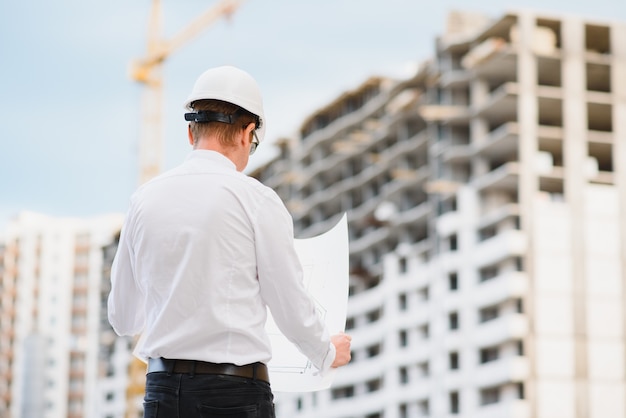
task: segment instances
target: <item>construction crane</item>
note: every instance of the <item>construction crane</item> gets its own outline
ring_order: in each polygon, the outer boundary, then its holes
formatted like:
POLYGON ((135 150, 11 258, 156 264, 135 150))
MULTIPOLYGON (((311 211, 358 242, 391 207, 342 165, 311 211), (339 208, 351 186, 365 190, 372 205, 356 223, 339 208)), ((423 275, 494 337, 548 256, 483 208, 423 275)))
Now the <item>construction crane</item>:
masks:
POLYGON ((175 51, 221 17, 230 17, 244 1, 242 0, 221 0, 203 14, 199 16, 170 40, 163 39, 161 35, 162 25, 162 9, 160 0, 153 0, 148 25, 148 33, 147 52, 146 56, 131 63, 131 77, 136 81, 145 85, 145 89, 142 99, 142 109, 143 117, 139 147, 139 183, 142 184, 158 174, 161 170, 163 143, 162 120, 163 96, 163 86, 162 67, 165 60, 175 51))

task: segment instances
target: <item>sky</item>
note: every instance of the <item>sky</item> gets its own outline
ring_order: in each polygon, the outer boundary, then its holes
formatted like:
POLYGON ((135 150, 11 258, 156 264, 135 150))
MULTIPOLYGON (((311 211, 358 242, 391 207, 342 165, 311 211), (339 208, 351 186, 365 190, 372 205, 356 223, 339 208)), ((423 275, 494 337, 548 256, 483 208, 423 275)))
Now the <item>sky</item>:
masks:
MULTIPOLYGON (((61 217, 89 217, 114 212, 126 212, 131 194, 138 185, 138 149, 142 117, 141 99, 143 88, 129 77, 130 62, 145 55, 150 0, 56 0, 0 0, 0 236, 10 218, 25 210, 61 217)), ((294 136, 304 119, 346 91, 356 88, 370 76, 410 77, 420 63, 434 56, 436 37, 444 32, 449 10, 479 12, 495 18, 508 11, 529 9, 556 15, 565 15, 600 21, 626 21, 626 1, 598 0, 591 2, 555 0, 529 0, 514 2, 491 0, 442 0, 435 2, 412 0, 246 0, 229 20, 219 19, 170 55, 164 64, 163 169, 175 167, 189 152, 182 106, 197 77, 206 69, 221 65, 235 65, 247 71, 258 81, 264 97, 267 131, 265 141, 252 159, 251 167, 272 155, 272 142, 283 136, 294 136)), ((198 15, 218 4, 216 0, 163 0, 163 38, 170 39, 198 15)))

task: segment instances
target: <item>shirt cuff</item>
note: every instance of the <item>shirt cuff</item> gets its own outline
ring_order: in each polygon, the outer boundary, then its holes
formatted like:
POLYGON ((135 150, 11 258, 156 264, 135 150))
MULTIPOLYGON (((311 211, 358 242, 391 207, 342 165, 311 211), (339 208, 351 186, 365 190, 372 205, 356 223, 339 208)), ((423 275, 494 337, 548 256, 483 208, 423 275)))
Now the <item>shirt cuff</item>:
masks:
POLYGON ((336 349, 334 345, 335 344, 329 343, 329 348, 321 366, 320 373, 323 374, 330 370, 331 366, 333 363, 335 359, 336 355, 336 349))

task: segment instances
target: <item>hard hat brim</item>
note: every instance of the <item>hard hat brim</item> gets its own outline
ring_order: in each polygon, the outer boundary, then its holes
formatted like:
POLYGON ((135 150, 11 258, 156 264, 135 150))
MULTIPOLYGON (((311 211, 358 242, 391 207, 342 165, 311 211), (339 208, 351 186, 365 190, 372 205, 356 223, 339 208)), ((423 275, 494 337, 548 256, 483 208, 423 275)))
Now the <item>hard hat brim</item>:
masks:
POLYGON ((191 93, 184 104, 185 109, 189 110, 193 110, 192 103, 198 100, 219 100, 234 104, 259 117, 262 126, 256 130, 259 141, 263 141, 265 136, 266 124, 261 94, 258 86, 256 82, 248 73, 235 67, 229 66, 223 66, 206 70, 198 79, 195 84, 191 93))

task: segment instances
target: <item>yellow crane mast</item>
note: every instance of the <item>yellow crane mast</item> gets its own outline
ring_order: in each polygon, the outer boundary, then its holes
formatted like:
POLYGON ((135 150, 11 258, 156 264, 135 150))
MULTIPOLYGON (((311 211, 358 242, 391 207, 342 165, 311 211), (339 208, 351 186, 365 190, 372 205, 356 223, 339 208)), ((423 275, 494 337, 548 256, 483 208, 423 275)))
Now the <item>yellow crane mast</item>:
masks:
POLYGON ((142 109, 143 117, 139 147, 139 183, 142 184, 156 175, 160 172, 162 163, 163 136, 162 127, 163 87, 162 66, 168 56, 217 20, 222 17, 230 17, 244 1, 242 0, 221 0, 207 11, 199 16, 170 40, 163 39, 161 35, 162 25, 162 9, 160 0, 153 0, 148 26, 147 54, 142 58, 131 62, 131 77, 136 81, 145 85, 145 89, 142 99, 142 109))

